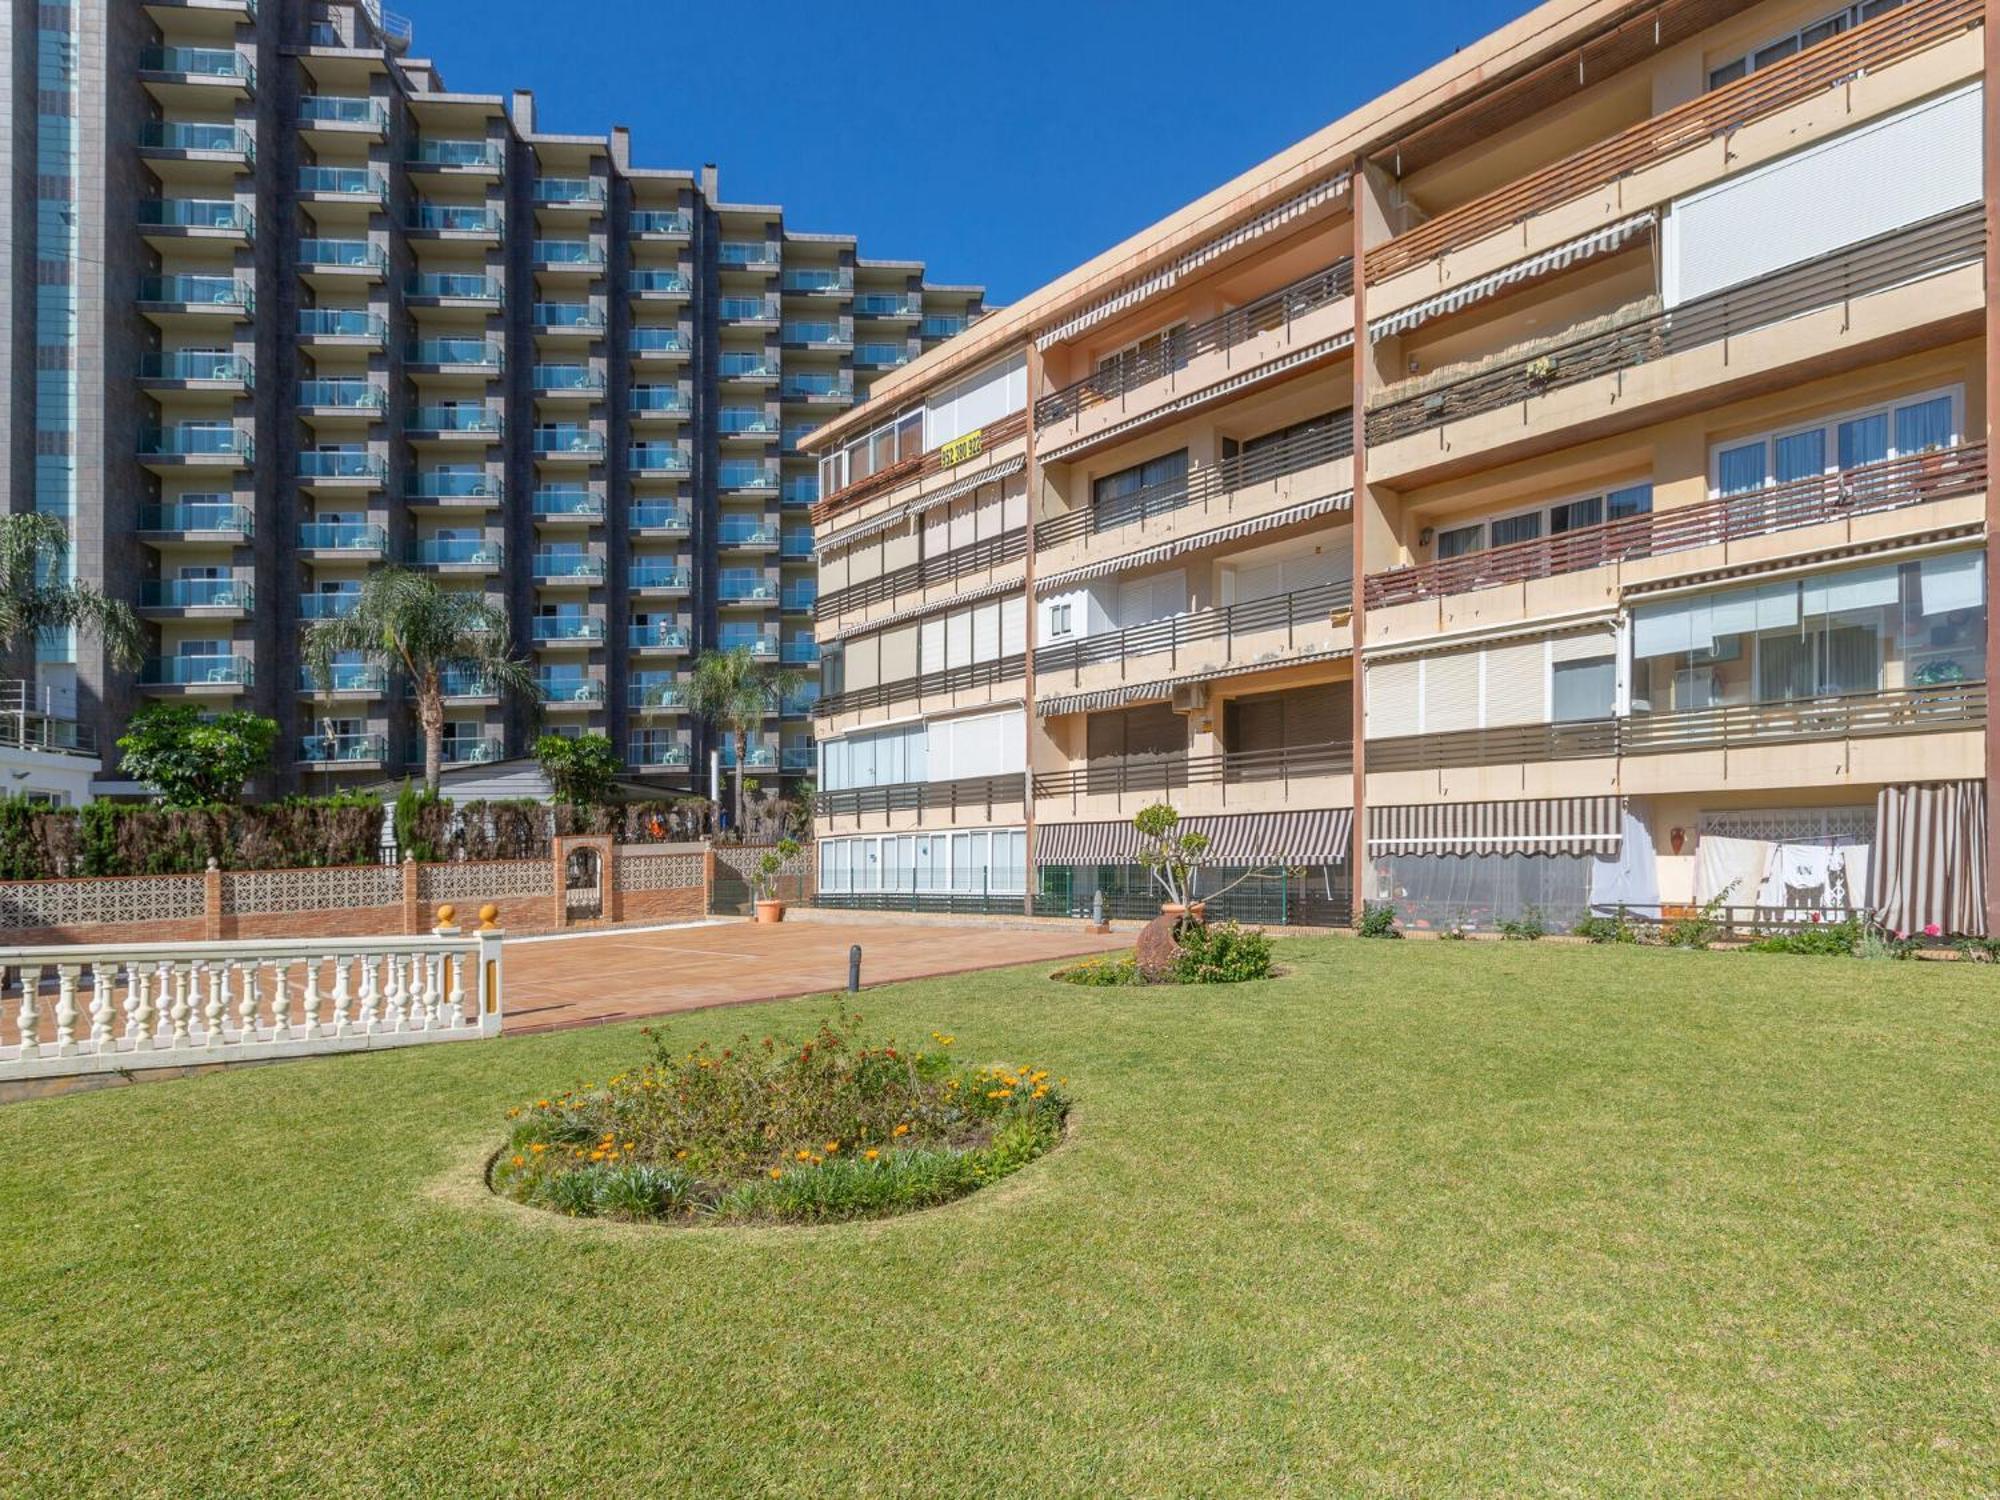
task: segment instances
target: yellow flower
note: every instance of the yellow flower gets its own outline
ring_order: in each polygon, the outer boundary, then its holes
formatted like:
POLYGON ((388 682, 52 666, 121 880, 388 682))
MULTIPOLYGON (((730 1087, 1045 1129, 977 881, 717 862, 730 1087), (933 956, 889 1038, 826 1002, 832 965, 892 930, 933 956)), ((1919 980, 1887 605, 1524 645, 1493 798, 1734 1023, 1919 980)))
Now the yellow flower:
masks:
POLYGON ((805 1148, 801 1148, 795 1152, 795 1159, 802 1162, 811 1160, 811 1152, 805 1148))
POLYGON ((834 1154, 840 1149, 840 1142, 837 1140, 827 1142, 826 1148, 827 1154, 834 1154))
POLYGON ((530 1145, 530 1151, 535 1154, 541 1154, 545 1152, 547 1148, 546 1144, 537 1142, 530 1145))
POLYGON ((779 1180, 783 1176, 781 1167, 774 1166, 769 1169, 769 1175, 772 1180, 779 1180))
POLYGON ((518 1154, 511 1158, 511 1165, 516 1168, 520 1168, 526 1165, 526 1159, 518 1154))
POLYGON ((871 1148, 864 1152, 865 1158, 870 1161, 876 1160, 879 1155, 879 1150, 871 1148))
POLYGON ((684 1160, 688 1157, 689 1153, 687 1149, 683 1148, 676 1151, 674 1154, 675 1160, 684 1160))
POLYGON ((905 1135, 909 1133, 910 1127, 907 1123, 900 1123, 894 1127, 893 1134, 898 1137, 905 1135))

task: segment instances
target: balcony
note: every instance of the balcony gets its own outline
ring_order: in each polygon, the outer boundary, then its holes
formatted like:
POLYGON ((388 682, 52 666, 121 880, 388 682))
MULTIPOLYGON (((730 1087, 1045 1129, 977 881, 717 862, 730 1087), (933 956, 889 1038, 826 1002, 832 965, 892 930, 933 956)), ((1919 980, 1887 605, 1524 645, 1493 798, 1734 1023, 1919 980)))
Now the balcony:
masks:
POLYGON ((780 544, 780 532, 776 525, 752 517, 725 515, 720 520, 717 532, 718 546, 726 550, 768 552, 776 550, 780 544))
POLYGON ((255 164, 255 138, 247 131, 233 125, 195 121, 154 120, 141 125, 140 150, 145 159, 159 161, 213 162, 247 168, 255 164))
POLYGON ((168 106, 199 106, 221 99, 247 99, 256 87, 256 71, 249 59, 236 49, 178 46, 159 46, 142 48, 138 57, 139 76, 155 99, 168 106))
POLYGON ((427 201, 416 204, 405 226, 410 234, 430 238, 471 243, 498 244, 503 231, 505 217, 498 208, 475 204, 452 204, 427 201))
POLYGON ((602 335, 606 327, 604 310, 587 303, 541 302, 531 307, 530 322, 533 332, 550 341, 573 338, 588 342, 602 335))
POLYGON ((843 351, 854 347, 852 319, 843 318, 831 320, 792 320, 784 323, 781 332, 781 343, 788 348, 829 351, 843 351))
POLYGON ((203 655, 186 655, 152 658, 141 670, 140 683, 143 688, 198 694, 213 693, 232 695, 254 685, 254 664, 249 656, 224 653, 203 655))
POLYGON ((301 199, 309 203, 359 202, 374 207, 387 207, 387 179, 380 173, 368 168, 318 165, 306 165, 299 168, 298 191, 301 199))
POLYGON ((410 564, 415 567, 446 572, 489 574, 499 571, 504 562, 504 549, 501 543, 483 538, 434 538, 421 539, 413 544, 409 558, 410 564))
POLYGON ((606 255, 601 247, 587 240, 555 239, 538 238, 530 244, 530 263, 534 270, 547 273, 578 272, 593 276, 602 272, 606 264, 606 255))
POLYGON ((602 618, 591 616, 570 616, 550 617, 545 616, 534 619, 531 626, 531 641, 538 647, 585 647, 602 643, 606 637, 606 623, 602 618))
POLYGON ((170 250, 177 241, 198 240, 246 248, 255 239, 255 219, 248 206, 230 199, 142 198, 135 205, 135 218, 146 240, 162 251, 170 250))
POLYGON ((776 493, 780 482, 780 469, 774 461, 723 460, 717 467, 717 488, 726 493, 776 493))
POLYGON ((297 407, 300 415, 321 425, 342 425, 342 419, 370 422, 378 418, 386 406, 387 393, 385 388, 364 378, 302 379, 297 388, 297 407))
MULTIPOLYGON (((441 695, 448 703, 463 705, 472 703, 497 704, 500 696, 497 684, 487 677, 459 669, 447 669, 439 673, 439 687, 441 695)), ((414 697, 413 691, 408 695, 414 697)))
POLYGON ((683 361, 691 355, 691 341, 679 327, 636 326, 629 331, 628 352, 634 363, 643 364, 683 361))
POLYGON ((781 509, 809 509, 817 503, 819 496, 818 478, 813 475, 784 476, 781 485, 780 499, 781 509))
POLYGON ((386 483, 387 465, 385 458, 365 451, 341 450, 302 451, 298 456, 297 478, 300 488, 312 493, 377 489, 386 483))
POLYGON ((901 567, 867 580, 826 593, 816 601, 816 613, 824 619, 895 599, 899 594, 924 592, 963 577, 985 573, 1020 560, 1026 552, 1026 529, 1022 527, 901 567))
POLYGON ((627 762, 630 767, 640 770, 657 769, 686 769, 690 766, 691 752, 688 744, 676 741, 657 740, 634 737, 628 744, 627 762))
POLYGON ((203 351, 179 351, 141 354, 137 376, 142 386, 151 389, 181 389, 241 394, 250 390, 254 383, 252 362, 243 356, 203 351))
POLYGON ((441 753, 443 764, 451 765, 491 764, 504 758, 504 746, 502 740, 496 736, 471 737, 459 736, 446 736, 441 742, 441 753))
POLYGON ((635 386, 630 391, 628 413, 634 423, 684 421, 692 417, 691 391, 685 386, 635 386))
POLYGON ((717 245, 717 264, 724 270, 776 271, 781 263, 781 250, 777 242, 757 241, 723 240, 717 245))
POLYGON ((628 648, 635 653, 685 653, 689 648, 691 639, 689 631, 685 627, 677 625, 655 624, 648 625, 634 624, 628 628, 628 648))
MULTIPOLYGON (((743 764, 746 770, 775 769, 778 763, 778 748, 770 745, 749 745, 743 757, 743 764)), ((720 767, 726 771, 734 771, 737 759, 733 746, 724 746, 719 753, 720 767)))
MULTIPOLYGON (((1247 368, 1292 346, 1295 323, 1353 294, 1353 263, 1348 258, 1207 321, 1190 326, 1174 337, 1149 342, 1138 350, 1115 356, 1092 374, 1037 399, 1033 415, 1038 430, 1065 423, 1104 403, 1119 402, 1119 417, 1134 415, 1183 386, 1205 385, 1222 373, 1222 362, 1207 356, 1224 355, 1230 368, 1247 368), (1151 400, 1133 400, 1154 385, 1161 387, 1151 400), (1228 357, 1255 341, 1260 346, 1237 357, 1228 357)), ((1335 329, 1319 327, 1324 320, 1314 320, 1310 335, 1316 339, 1335 329)))
POLYGON ((364 239, 336 239, 315 237, 301 240, 298 249, 298 267, 300 274, 308 283, 321 288, 386 281, 387 256, 385 248, 364 239))
POLYGON ((299 601, 299 617, 310 622, 345 618, 353 614, 359 604, 361 595, 358 587, 342 587, 338 589, 320 589, 303 594, 299 601))
POLYGON ((817 601, 817 582, 813 579, 797 579, 786 582, 781 588, 780 607, 782 612, 790 614, 810 614, 814 612, 817 601))
POLYGON ((314 768, 330 768, 369 769, 382 767, 387 760, 387 737, 379 732, 329 735, 309 735, 300 740, 299 764, 314 768))
POLYGON ((300 668, 298 692, 318 698, 374 698, 386 695, 388 674, 384 667, 360 663, 334 663, 324 689, 310 668, 300 668))
POLYGON ((895 293, 865 292, 856 295, 853 302, 854 318, 896 321, 914 321, 921 318, 923 310, 921 294, 916 292, 895 293))
POLYGON ((758 661, 777 662, 782 654, 778 636, 767 634, 747 635, 725 632, 717 643, 723 652, 745 651, 758 661))
POLYGON ((406 437, 415 442, 473 442, 482 444, 498 439, 505 427, 501 408, 473 403, 456 403, 418 406, 408 412, 405 425, 406 437))
POLYGON ((845 267, 795 267, 784 271, 781 281, 782 290, 788 294, 803 296, 845 297, 854 287, 853 269, 845 267))
POLYGON ((960 694, 976 694, 974 701, 984 701, 990 688, 1023 678, 1026 657, 1016 654, 836 693, 824 694, 812 706, 815 719, 875 709, 910 700, 956 699, 960 694))
POLYGON ((309 140, 319 136, 352 138, 356 136, 377 139, 386 138, 389 122, 388 109, 384 103, 370 98, 309 94, 299 97, 298 118, 301 132, 309 140))
POLYGON ((1814 526, 1985 491, 1988 481, 1986 444, 1980 443, 1902 457, 1668 510, 1578 529, 1554 536, 1368 575, 1364 600, 1370 610, 1508 586, 1814 526))
POLYGON ((692 523, 691 512, 685 508, 671 502, 638 502, 628 509, 628 531, 636 536, 651 537, 681 537, 690 534, 692 523))
POLYGON ((880 370, 897 368, 910 362, 917 353, 908 344, 890 343, 863 343, 854 346, 853 360, 858 369, 880 370))
POLYGON ((782 560, 788 562, 808 562, 817 554, 814 539, 810 531, 795 531, 783 532, 779 552, 782 560))
POLYGON ((670 564, 655 564, 635 559, 628 572, 627 583, 629 592, 635 595, 649 597, 685 597, 692 591, 692 572, 688 568, 670 564))
POLYGON ((961 314, 931 314, 923 317, 919 324, 919 338, 927 343, 953 337, 964 331, 971 321, 968 316, 961 314))
POLYGON ((382 525, 352 522, 306 522, 299 525, 298 548, 309 556, 329 560, 336 559, 370 561, 385 561, 387 553, 387 532, 382 525))
POLYGON ((538 585, 549 586, 571 585, 589 587, 603 582, 606 575, 606 560, 601 556, 578 552, 572 553, 538 552, 532 557, 531 576, 538 585))
POLYGON ((315 307, 298 309, 297 330, 299 342, 308 347, 344 347, 382 349, 387 345, 387 320, 383 316, 361 309, 315 307))
MULTIPOLYGON (((1261 808, 1282 805, 1296 783, 1322 806, 1329 797, 1347 802, 1353 763, 1352 743, 1331 742, 1314 745, 1198 756, 1172 755, 1119 757, 1087 762, 1062 771, 1035 774, 1032 789, 1037 802, 1061 803, 1060 816, 1077 819, 1125 815, 1170 796, 1176 807, 1205 813, 1245 805, 1261 808), (1336 777, 1342 784, 1327 786, 1336 777)), ((1373 768, 1373 745, 1368 752, 1373 768)))
POLYGON ((780 433, 780 423, 777 417, 763 410, 737 407, 722 409, 718 414, 717 426, 719 435, 724 438, 770 439, 780 433))
POLYGON ((187 423, 143 430, 137 447, 142 464, 158 473, 194 468, 240 469, 250 467, 254 458, 254 443, 250 431, 228 423, 187 423))
POLYGON ((717 601, 726 605, 768 605, 778 601, 780 587, 777 579, 768 576, 747 578, 731 576, 725 572, 719 579, 717 587, 717 601))
POLYGON ((531 498, 531 513, 536 521, 553 525, 567 523, 586 525, 601 522, 606 516, 605 498, 601 492, 581 487, 549 486, 536 489, 531 498))
POLYGON ((413 476, 406 487, 405 499, 413 505, 428 508, 449 508, 460 507, 480 509, 499 507, 504 496, 504 485, 500 476, 482 469, 439 469, 424 470, 413 476))
POLYGON ((602 705, 606 699, 606 685, 601 679, 573 674, 555 674, 543 673, 537 675, 537 686, 542 696, 544 708, 552 712, 568 710, 590 710, 602 705))
POLYGON ((531 446, 534 457, 545 464, 592 463, 602 461, 606 452, 606 440, 604 434, 585 427, 545 426, 534 429, 531 446))
POLYGON ((656 680, 636 680, 628 683, 627 708, 637 712, 668 712, 685 710, 686 694, 682 683, 670 677, 656 680))
POLYGON ((412 142, 406 155, 406 165, 412 172, 491 177, 498 176, 504 165, 504 148, 500 142, 481 139, 460 139, 425 137, 412 142))
POLYGON ((780 388, 781 400, 790 403, 817 405, 845 405, 853 403, 854 391, 851 376, 844 372, 800 372, 783 377, 780 388))
POLYGON ((987 822, 995 821, 995 807, 1019 808, 1027 789, 1023 775, 1018 774, 969 778, 939 782, 908 782, 818 792, 814 809, 818 816, 832 818, 892 813, 941 813, 945 822, 953 822, 962 814, 987 822))
POLYGON ((628 231, 633 237, 645 239, 685 240, 692 235, 692 215, 682 210, 634 210, 628 218, 628 231))
POLYGON ((718 317, 723 324, 732 326, 777 325, 781 319, 780 300, 776 295, 759 296, 725 296, 718 300, 718 317))
POLYGON ((405 284, 405 299, 413 307, 444 307, 497 308, 504 302, 504 284, 499 279, 475 273, 435 272, 418 272, 408 275, 405 284))
POLYGON ((246 618, 254 607, 254 591, 248 579, 227 578, 175 578, 142 580, 139 603, 140 611, 149 618, 246 618))
POLYGON ((684 300, 693 294, 692 280, 680 271, 642 268, 633 270, 628 281, 628 291, 633 298, 644 300, 684 300))
POLYGON ((530 183, 529 196, 538 209, 562 211, 567 210, 594 213, 602 209, 606 201, 606 188, 603 182, 589 178, 566 178, 544 177, 535 179, 530 183))
POLYGON ((628 466, 635 475, 647 477, 685 477, 691 472, 691 452, 685 445, 675 444, 650 443, 633 445, 628 452, 628 466))
POLYGON ((778 359, 760 352, 740 351, 724 351, 719 360, 718 378, 725 382, 762 385, 777 384, 781 378, 781 366, 778 359))
POLYGON ((607 384, 603 372, 579 365, 536 365, 530 372, 529 384, 536 397, 547 400, 593 400, 604 393, 607 384))
POLYGON ((169 540, 201 544, 242 544, 254 535, 254 513, 249 507, 221 501, 181 501, 173 504, 142 507, 136 520, 139 535, 150 540, 169 540))
POLYGON ((413 341, 406 347, 406 363, 415 373, 491 375, 500 371, 504 364, 504 350, 501 344, 480 338, 437 338, 413 341))

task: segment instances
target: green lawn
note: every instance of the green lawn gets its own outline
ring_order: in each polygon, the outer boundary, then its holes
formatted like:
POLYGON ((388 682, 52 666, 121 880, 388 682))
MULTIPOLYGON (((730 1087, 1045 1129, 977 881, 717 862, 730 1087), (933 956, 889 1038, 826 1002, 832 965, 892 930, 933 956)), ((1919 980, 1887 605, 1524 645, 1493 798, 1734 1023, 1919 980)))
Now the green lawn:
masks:
MULTIPOLYGON (((1027 970, 899 986, 863 997, 863 1013, 912 1040, 948 1028, 964 1058, 1046 1063, 1072 1080, 1073 1140, 993 1190, 903 1221, 812 1230, 677 1231, 561 1221, 487 1198, 476 1177, 509 1104, 639 1057, 632 1026, 309 1063, 0 1107, 0 1494, 1209 1495, 1993 1494, 2000 1466, 2000 981, 1990 968, 1571 947, 1328 940, 1284 944, 1285 978, 1228 991, 1079 990, 1027 970)), ((677 1019, 685 1041, 809 1027, 825 1006, 797 1001, 677 1019)))

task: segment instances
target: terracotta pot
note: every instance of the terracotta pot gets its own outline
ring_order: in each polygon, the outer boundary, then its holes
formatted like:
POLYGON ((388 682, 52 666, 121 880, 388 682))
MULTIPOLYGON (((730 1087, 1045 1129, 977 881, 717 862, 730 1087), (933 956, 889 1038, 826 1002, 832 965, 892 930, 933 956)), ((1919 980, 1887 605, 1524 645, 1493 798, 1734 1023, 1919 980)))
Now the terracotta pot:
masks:
POLYGON ((1205 901, 1196 901, 1183 906, 1177 903, 1161 903, 1161 914, 1175 918, 1187 916, 1198 922, 1205 922, 1206 906, 1205 901))
POLYGON ((778 899, 759 899, 754 902, 755 920, 758 924, 775 924, 783 921, 786 909, 784 901, 778 899))

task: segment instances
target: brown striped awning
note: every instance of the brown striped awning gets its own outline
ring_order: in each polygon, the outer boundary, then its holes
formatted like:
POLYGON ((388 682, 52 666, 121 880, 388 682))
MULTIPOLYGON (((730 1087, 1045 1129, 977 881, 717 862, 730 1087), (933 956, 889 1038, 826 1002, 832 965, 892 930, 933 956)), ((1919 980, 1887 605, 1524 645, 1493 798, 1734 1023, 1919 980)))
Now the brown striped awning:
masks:
MULTIPOLYGON (((1314 865, 1346 862, 1352 830, 1352 809, 1338 808, 1235 815, 1183 816, 1178 825, 1179 831, 1204 833, 1212 840, 1204 862, 1215 866, 1314 865)), ((1143 841, 1129 820, 1112 822, 1037 822, 1034 859, 1038 865, 1136 864, 1143 841)))
POLYGON ((1554 854, 1616 854, 1621 838, 1621 809, 1616 795, 1577 798, 1378 806, 1369 809, 1368 846, 1369 855, 1464 855, 1502 853, 1554 854))
POLYGON ((1919 935, 1934 927, 1940 935, 1985 935, 1987 794, 1982 781, 1884 786, 1877 795, 1876 842, 1871 863, 1870 907, 1875 920, 1894 933, 1919 935))

